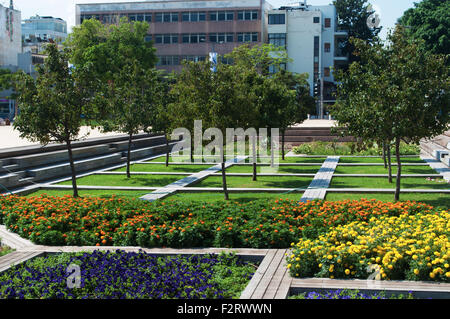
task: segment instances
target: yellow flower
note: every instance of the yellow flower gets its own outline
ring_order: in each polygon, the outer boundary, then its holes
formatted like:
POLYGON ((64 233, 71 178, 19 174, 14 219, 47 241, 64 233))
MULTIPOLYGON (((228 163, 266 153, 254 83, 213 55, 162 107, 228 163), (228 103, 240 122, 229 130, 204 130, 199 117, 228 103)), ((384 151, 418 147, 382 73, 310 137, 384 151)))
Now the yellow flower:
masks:
POLYGON ((419 275, 420 271, 418 269, 414 269, 414 273, 415 275, 419 275))
POLYGON ((348 269, 346 269, 345 272, 346 275, 349 275, 350 274, 350 270, 348 269))

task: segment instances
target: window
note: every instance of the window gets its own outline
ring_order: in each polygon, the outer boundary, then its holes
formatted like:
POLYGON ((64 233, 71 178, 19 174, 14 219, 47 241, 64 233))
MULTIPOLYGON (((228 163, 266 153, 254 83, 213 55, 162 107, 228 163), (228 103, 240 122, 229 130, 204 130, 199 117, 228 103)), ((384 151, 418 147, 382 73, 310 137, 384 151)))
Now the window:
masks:
POLYGON ((313 20, 314 23, 320 23, 320 17, 314 17, 313 20))
POLYGON ((238 14, 238 20, 258 20, 258 11, 239 11, 238 14))
POLYGON ((158 44, 171 44, 178 43, 178 34, 156 34, 155 37, 155 43, 158 44))
POLYGON ((329 43, 325 43, 324 51, 329 53, 331 50, 331 44, 329 43))
POLYGON ((207 60, 206 59, 206 56, 183 56, 182 55, 181 60, 188 61, 196 62, 203 61, 207 60))
POLYGON ((152 20, 152 14, 150 13, 148 13, 144 15, 144 20, 147 22, 151 22, 152 20))
POLYGON ((237 41, 240 42, 257 42, 258 40, 258 33, 256 32, 252 33, 238 33, 237 36, 237 41))
POLYGON ((269 14, 268 19, 268 24, 285 24, 285 15, 283 14, 269 14))
POLYGON ((210 34, 209 35, 209 40, 210 42, 219 43, 233 42, 234 40, 234 34, 232 33, 212 33, 210 34))
POLYGON ((185 43, 197 43, 206 42, 206 34, 202 34, 204 33, 200 34, 183 34, 182 37, 182 42, 185 43))
POLYGON ((152 41, 152 36, 151 35, 147 35, 146 37, 145 35, 145 42, 149 42, 152 41))
POLYGON ((155 21, 158 22, 178 22, 178 12, 170 12, 168 13, 156 13, 155 16, 155 21))
POLYGON ((325 67, 324 70, 324 75, 325 77, 329 77, 330 75, 330 68, 329 67, 325 67))
POLYGON ((9 100, 2 99, 1 101, 0 99, 0 113, 7 114, 11 113, 10 112, 9 100))
POLYGON ((325 18, 325 28, 330 28, 331 26, 331 19, 329 18, 325 18))
POLYGON ((157 65, 160 66, 179 65, 180 63, 180 61, 179 56, 158 56, 158 60, 157 65))
POLYGON ((319 57, 319 52, 320 38, 319 36, 315 36, 314 39, 314 57, 319 57))
POLYGON ((191 22, 205 21, 206 19, 206 13, 204 12, 183 12, 182 15, 182 21, 191 22))
POLYGON ((137 14, 136 20, 141 22, 144 21, 144 15, 142 14, 137 14))
POLYGON ((234 12, 232 11, 213 11, 211 12, 210 13, 210 21, 230 21, 234 20, 234 12))
POLYGON ((276 46, 285 47, 286 47, 286 34, 284 33, 271 33, 268 35, 269 43, 274 45, 276 46))

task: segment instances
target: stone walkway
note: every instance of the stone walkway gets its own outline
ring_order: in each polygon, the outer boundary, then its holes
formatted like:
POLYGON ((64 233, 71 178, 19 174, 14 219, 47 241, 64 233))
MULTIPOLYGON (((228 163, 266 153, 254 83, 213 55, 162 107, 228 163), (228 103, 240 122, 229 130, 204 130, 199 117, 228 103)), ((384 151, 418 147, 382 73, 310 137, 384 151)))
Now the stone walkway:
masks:
POLYGON ((320 169, 315 176, 313 180, 304 194, 301 199, 302 202, 305 202, 309 200, 321 199, 325 199, 326 191, 330 184, 335 170, 339 161, 339 156, 329 156, 325 161, 320 169))

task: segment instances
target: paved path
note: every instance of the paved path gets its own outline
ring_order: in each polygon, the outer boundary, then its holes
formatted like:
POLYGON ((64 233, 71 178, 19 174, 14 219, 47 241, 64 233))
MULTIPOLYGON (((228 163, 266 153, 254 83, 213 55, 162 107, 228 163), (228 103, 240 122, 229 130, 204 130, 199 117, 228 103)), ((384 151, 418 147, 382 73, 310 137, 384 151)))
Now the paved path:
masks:
MULTIPOLYGON (((154 201, 168 196, 174 193, 179 189, 193 184, 202 180, 214 173, 221 171, 221 164, 218 164, 207 169, 197 173, 191 175, 173 183, 168 185, 140 198, 140 199, 148 201, 154 201)), ((227 168, 246 159, 248 156, 238 156, 231 160, 227 160, 225 163, 225 168, 227 168)))
POLYGON ((335 170, 339 161, 339 156, 329 156, 325 161, 306 191, 301 199, 302 202, 305 202, 309 200, 321 199, 325 199, 327 189, 329 186, 335 170))

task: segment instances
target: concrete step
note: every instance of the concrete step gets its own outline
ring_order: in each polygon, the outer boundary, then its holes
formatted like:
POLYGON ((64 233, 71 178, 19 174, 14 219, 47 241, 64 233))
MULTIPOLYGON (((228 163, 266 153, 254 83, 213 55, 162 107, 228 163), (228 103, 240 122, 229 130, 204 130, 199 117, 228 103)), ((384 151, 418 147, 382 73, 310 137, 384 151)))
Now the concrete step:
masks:
POLYGON ((9 188, 15 186, 19 183, 19 176, 16 174, 12 173, 8 173, 4 175, 1 175, 0 178, 0 193, 2 193, 6 191, 4 188, 9 188))
MULTIPOLYGON (((67 161, 69 160, 68 151, 66 150, 61 150, 59 151, 49 152, 45 153, 28 155, 11 158, 11 160, 16 165, 22 169, 26 168, 35 167, 61 162, 67 161)), ((95 146, 91 146, 73 149, 72 151, 74 160, 85 158, 92 156, 102 155, 106 154, 110 152, 110 148, 106 145, 99 145, 95 146)))
MULTIPOLYGON (((136 149, 141 148, 153 146, 160 144, 165 144, 167 139, 163 136, 153 136, 155 137, 141 138, 143 139, 133 140, 131 147, 132 149, 136 149)), ((128 141, 121 141, 123 142, 112 143, 108 144, 108 147, 117 151, 123 151, 128 150, 128 141)))
POLYGON ((15 164, 9 164, 11 165, 6 165, 2 166, 2 169, 1 167, 0 172, 2 171, 9 172, 13 172, 19 169, 19 165, 15 164))
MULTIPOLYGON (((115 153, 106 155, 93 157, 91 158, 79 160, 74 162, 76 172, 79 173, 86 171, 103 167, 121 162, 121 153, 115 153)), ((35 181, 41 181, 51 179, 57 177, 66 176, 71 174, 70 164, 67 162, 59 164, 53 165, 27 170, 27 175, 35 178, 35 181)))
MULTIPOLYGON (((135 160, 147 157, 155 154, 160 153, 166 152, 166 146, 167 145, 163 144, 162 145, 158 145, 139 149, 133 150, 131 152, 131 160, 135 160)), ((122 156, 126 158, 127 156, 127 152, 122 152, 122 156)), ((171 143, 173 144, 169 144, 169 148, 175 144, 171 143)))

